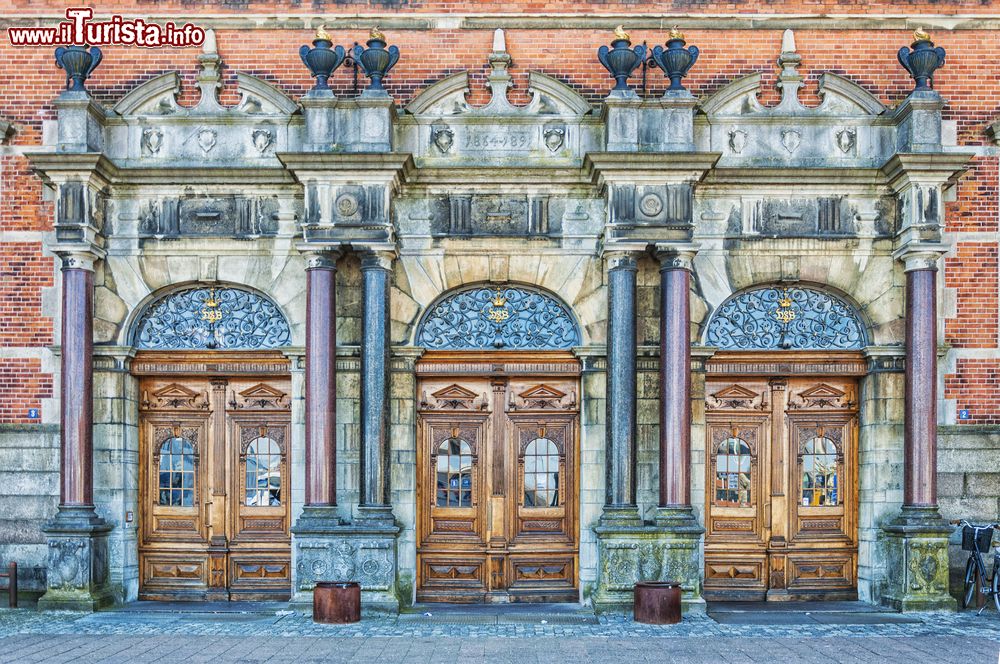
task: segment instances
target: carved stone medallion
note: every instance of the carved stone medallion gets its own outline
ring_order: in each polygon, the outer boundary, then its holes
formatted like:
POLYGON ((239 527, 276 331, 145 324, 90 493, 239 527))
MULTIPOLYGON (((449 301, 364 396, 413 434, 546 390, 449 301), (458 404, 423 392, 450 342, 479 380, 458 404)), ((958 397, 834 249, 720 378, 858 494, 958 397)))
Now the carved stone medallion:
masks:
POLYGON ((544 143, 551 153, 556 153, 561 149, 564 143, 565 139, 566 130, 564 125, 558 125, 550 124, 545 127, 543 133, 544 143))
POLYGON ((254 146, 261 155, 274 143, 274 136, 272 131, 267 129, 259 128, 253 131, 251 135, 252 142, 254 146))
POLYGON ((432 142, 442 154, 448 153, 452 146, 454 141, 454 133, 452 129, 446 125, 433 126, 431 132, 431 138, 432 142))
POLYGON ((801 143, 801 134, 795 130, 786 129, 781 131, 781 141, 782 145, 786 150, 790 154, 794 153, 801 143))
POLYGON ((207 154, 215 147, 217 140, 217 133, 215 130, 207 129, 201 129, 198 133, 198 146, 207 154))
POLYGON ((648 193, 640 199, 639 208, 644 215, 651 217, 657 216, 663 210, 663 201, 656 193, 648 193))
POLYGON ((729 146, 732 151, 737 154, 741 153, 745 147, 747 142, 748 136, 747 132, 739 129, 734 129, 729 131, 729 146))
POLYGON ((162 146, 163 140, 163 132, 158 129, 152 128, 143 129, 142 138, 142 147, 145 152, 150 155, 156 155, 162 146))
POLYGON ((856 144, 856 140, 857 134, 855 129, 851 128, 844 128, 837 132, 836 137, 837 145, 842 152, 849 155, 853 150, 856 144))

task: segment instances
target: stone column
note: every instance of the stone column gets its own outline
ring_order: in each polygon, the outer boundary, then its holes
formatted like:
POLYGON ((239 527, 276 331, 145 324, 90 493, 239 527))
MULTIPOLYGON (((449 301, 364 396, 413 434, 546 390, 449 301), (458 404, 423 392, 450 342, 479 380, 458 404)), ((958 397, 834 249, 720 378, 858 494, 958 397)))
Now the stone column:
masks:
POLYGON ((97 515, 93 502, 93 355, 94 263, 99 257, 90 250, 60 254, 63 262, 60 401, 61 420, 60 502, 56 516, 43 527, 48 540, 47 591, 37 604, 40 610, 95 610, 113 601, 108 584, 108 550, 107 539, 111 526, 97 515))
POLYGON ((306 472, 305 505, 312 507, 336 506, 336 310, 336 253, 310 255, 307 261, 306 364, 305 372, 306 388, 306 472))
POLYGON ((691 410, 690 293, 692 261, 697 248, 689 245, 683 246, 657 245, 657 257, 660 261, 661 310, 660 315, 660 351, 659 512, 656 520, 671 519, 671 512, 685 513, 690 519, 691 410))
POLYGON ((360 519, 394 523, 389 497, 389 443, 388 436, 389 414, 388 389, 389 363, 389 308, 390 286, 393 252, 379 250, 366 252, 362 259, 363 304, 361 360, 361 409, 360 502, 359 511, 360 519))
POLYGON ((896 257, 904 262, 906 277, 906 340, 904 414, 904 498, 900 515, 886 526, 888 558, 888 587, 882 601, 898 609, 916 611, 956 609, 956 600, 948 593, 948 538, 953 529, 943 521, 938 511, 936 491, 937 383, 937 324, 936 291, 937 261, 947 248, 937 244, 913 242, 896 252, 896 257))
POLYGON ((336 488, 336 263, 339 253, 335 251, 315 251, 306 255, 306 298, 305 399, 305 506, 294 530, 300 537, 310 533, 322 533, 327 528, 338 524, 336 488))
POLYGON ((635 301, 636 295, 637 260, 634 253, 616 252, 608 256, 608 304, 606 416, 606 497, 601 523, 641 524, 636 501, 637 346, 635 301))

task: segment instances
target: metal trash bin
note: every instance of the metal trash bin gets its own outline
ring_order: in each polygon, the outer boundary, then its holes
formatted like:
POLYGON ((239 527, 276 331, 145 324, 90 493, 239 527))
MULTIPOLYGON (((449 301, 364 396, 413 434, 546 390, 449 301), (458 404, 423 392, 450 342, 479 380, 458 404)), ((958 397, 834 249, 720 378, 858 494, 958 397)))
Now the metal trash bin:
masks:
POLYGON ((359 622, 361 618, 361 588, 358 582, 317 582, 313 592, 313 620, 318 623, 333 624, 341 624, 359 622))
POLYGON ((681 622, 681 583, 673 581, 652 581, 636 583, 634 587, 634 621, 647 624, 675 624, 681 622))

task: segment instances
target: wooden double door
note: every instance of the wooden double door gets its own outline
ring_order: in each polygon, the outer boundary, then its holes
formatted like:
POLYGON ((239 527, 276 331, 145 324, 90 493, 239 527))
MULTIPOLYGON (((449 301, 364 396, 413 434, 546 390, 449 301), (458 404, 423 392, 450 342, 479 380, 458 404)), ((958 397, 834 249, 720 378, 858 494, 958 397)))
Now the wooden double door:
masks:
MULTIPOLYGON (((482 364, 482 375, 424 376, 419 385, 417 601, 479 602, 578 601, 578 498, 577 489, 578 403, 578 362, 569 358, 564 362, 540 364, 536 368, 554 367, 560 372, 554 375, 523 375, 505 373, 508 363, 482 364)), ((465 367, 473 372, 479 364, 469 363, 465 367)))
POLYGON ((144 377, 140 383, 140 499, 139 532, 140 599, 179 600, 278 600, 290 598, 290 400, 290 380, 286 377, 169 377, 144 377))
POLYGON ((857 385, 855 379, 822 377, 712 378, 706 384, 706 517, 704 597, 710 600, 850 599, 857 597, 857 385))

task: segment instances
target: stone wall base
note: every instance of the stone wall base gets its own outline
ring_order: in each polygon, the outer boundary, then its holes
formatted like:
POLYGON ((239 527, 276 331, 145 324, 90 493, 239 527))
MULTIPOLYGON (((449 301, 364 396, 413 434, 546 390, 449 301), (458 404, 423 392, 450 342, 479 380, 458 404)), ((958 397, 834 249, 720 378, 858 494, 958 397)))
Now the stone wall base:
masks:
POLYGON ((632 611, 634 584, 640 581, 680 581, 682 589, 682 611, 686 614, 705 613, 705 602, 701 595, 700 539, 703 531, 689 508, 660 508, 654 521, 631 525, 604 519, 594 530, 598 539, 598 578, 592 601, 596 612, 628 612, 632 611))
POLYGON ((94 611, 114 603, 114 596, 109 584, 109 566, 108 535, 113 527, 97 516, 93 506, 60 506, 56 516, 42 528, 47 537, 48 551, 46 583, 46 592, 38 601, 38 610, 56 610, 94 611))
POLYGON ((904 506, 900 515, 883 528, 886 534, 887 570, 887 585, 882 597, 882 603, 899 611, 955 611, 957 607, 956 599, 949 594, 948 538, 953 529, 941 519, 937 508, 913 508, 904 506))
POLYGON ((384 520, 341 523, 333 507, 307 507, 292 530, 294 569, 292 602, 304 608, 312 606, 312 591, 317 581, 360 581, 362 588, 362 611, 364 615, 398 613, 400 604, 396 589, 397 561, 396 539, 400 529, 393 522, 384 520))

